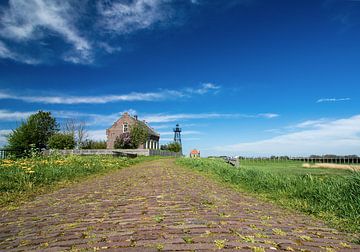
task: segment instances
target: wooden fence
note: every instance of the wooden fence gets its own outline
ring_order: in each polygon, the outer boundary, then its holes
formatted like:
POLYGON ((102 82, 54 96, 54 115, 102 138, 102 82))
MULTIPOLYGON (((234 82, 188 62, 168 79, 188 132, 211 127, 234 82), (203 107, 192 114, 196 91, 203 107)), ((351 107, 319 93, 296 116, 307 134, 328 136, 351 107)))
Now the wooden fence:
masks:
POLYGON ((308 163, 323 163, 344 164, 360 164, 360 157, 334 157, 332 158, 322 157, 313 158, 309 157, 291 157, 287 158, 281 157, 275 157, 271 158, 267 157, 250 157, 252 158, 244 157, 243 157, 238 158, 242 161, 255 162, 275 162, 290 161, 294 161, 308 163))

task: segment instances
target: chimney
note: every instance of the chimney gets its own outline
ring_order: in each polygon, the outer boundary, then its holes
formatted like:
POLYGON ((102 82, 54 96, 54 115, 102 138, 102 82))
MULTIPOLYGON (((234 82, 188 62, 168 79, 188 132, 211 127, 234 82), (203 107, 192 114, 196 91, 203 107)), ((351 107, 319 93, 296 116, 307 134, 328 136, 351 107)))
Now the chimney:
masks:
POLYGON ((135 120, 138 120, 138 116, 136 115, 134 115, 135 120))

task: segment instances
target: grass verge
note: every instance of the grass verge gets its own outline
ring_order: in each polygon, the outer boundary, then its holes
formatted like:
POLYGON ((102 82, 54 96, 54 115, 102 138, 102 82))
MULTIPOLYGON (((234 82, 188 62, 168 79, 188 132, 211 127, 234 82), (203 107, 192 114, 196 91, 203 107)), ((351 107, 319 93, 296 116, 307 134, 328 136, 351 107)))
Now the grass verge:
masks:
POLYGON ((161 158, 159 157, 140 157, 132 159, 126 158, 120 158, 109 156, 77 156, 73 155, 67 156, 54 156, 29 158, 13 160, 8 159, 0 160, 0 208, 5 208, 9 210, 16 208, 21 203, 32 199, 39 194, 46 193, 65 186, 71 183, 77 182, 90 176, 102 174, 141 162, 161 158))
POLYGON ((232 184, 244 190, 260 195, 285 207, 295 209, 319 217, 338 229, 354 233, 360 233, 360 172, 355 172, 347 171, 341 175, 337 175, 338 171, 323 172, 311 174, 311 170, 303 168, 301 173, 299 169, 292 173, 287 164, 277 164, 276 168, 269 165, 269 169, 265 170, 266 162, 260 167, 246 165, 239 169, 232 167, 221 160, 207 159, 193 159, 183 158, 176 160, 177 164, 191 168, 201 172, 213 175, 217 178, 224 182, 232 184), (279 172, 281 166, 289 172, 279 172))

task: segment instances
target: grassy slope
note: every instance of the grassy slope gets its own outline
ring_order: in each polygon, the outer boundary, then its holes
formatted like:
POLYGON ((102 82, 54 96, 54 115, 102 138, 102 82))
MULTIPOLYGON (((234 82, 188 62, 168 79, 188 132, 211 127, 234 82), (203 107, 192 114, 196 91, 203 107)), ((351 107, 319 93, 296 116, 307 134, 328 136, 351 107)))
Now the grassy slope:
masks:
POLYGON ((286 207, 296 209, 314 215, 323 219, 332 225, 340 229, 356 233, 360 233, 360 173, 351 172, 346 170, 302 168, 301 163, 295 162, 271 163, 273 162, 255 163, 243 163, 242 168, 237 169, 227 164, 221 160, 199 159, 178 159, 177 163, 190 168, 213 175, 224 182, 233 184, 248 191, 258 194, 286 207))
POLYGON ((156 159, 160 157, 141 157, 133 159, 123 158, 116 158, 109 156, 52 156, 48 157, 42 157, 13 160, 0 160, 0 208, 4 207, 8 209, 16 208, 16 206, 25 201, 28 201, 37 195, 51 191, 77 181, 79 181, 93 175, 98 175, 132 165, 143 161, 156 159))

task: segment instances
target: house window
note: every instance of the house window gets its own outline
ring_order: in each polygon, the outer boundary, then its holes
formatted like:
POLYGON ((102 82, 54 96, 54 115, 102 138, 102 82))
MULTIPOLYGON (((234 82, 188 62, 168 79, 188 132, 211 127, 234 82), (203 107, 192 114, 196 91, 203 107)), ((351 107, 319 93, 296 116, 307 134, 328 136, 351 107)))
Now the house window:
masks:
POLYGON ((129 124, 125 123, 123 125, 123 131, 124 133, 128 132, 128 125, 129 124))

